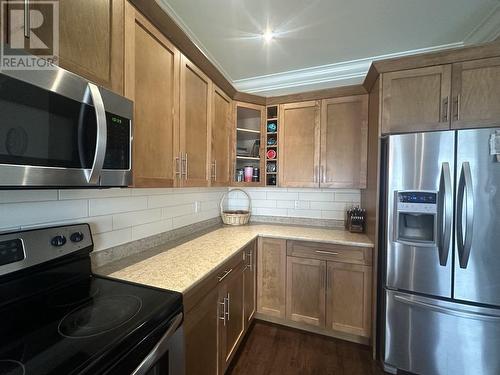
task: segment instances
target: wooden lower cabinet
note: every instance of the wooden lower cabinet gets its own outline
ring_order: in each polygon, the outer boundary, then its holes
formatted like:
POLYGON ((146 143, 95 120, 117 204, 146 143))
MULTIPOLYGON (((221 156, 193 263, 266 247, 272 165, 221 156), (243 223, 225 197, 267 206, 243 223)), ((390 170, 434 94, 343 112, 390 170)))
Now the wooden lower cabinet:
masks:
POLYGON ((371 286, 372 274, 370 266, 335 262, 327 262, 326 308, 326 326, 330 329, 360 336, 369 337, 371 332, 371 295, 372 291, 371 286))
POLYGON ((318 327, 325 327, 325 290, 326 262, 321 260, 292 257, 287 257, 287 276, 286 299, 286 318, 292 321, 309 324, 318 327))
POLYGON ((244 302, 245 330, 249 327, 254 316, 256 309, 256 281, 257 283, 256 274, 256 241, 245 248, 244 253, 245 262, 244 275, 244 288, 245 288, 244 302))
POLYGON ((217 289, 214 289, 191 310, 185 314, 184 326, 185 342, 186 375, 216 375, 218 372, 218 337, 219 333, 218 308, 219 294, 217 289))
POLYGON ((257 260, 257 312, 277 318, 285 318, 286 312, 285 296, 286 284, 286 240, 266 238, 259 238, 259 244, 257 260))
POLYGON ((226 370, 235 353, 237 348, 243 337, 245 328, 244 319, 244 279, 243 264, 237 269, 232 272, 219 287, 219 316, 225 318, 219 322, 219 374, 223 374, 226 370))

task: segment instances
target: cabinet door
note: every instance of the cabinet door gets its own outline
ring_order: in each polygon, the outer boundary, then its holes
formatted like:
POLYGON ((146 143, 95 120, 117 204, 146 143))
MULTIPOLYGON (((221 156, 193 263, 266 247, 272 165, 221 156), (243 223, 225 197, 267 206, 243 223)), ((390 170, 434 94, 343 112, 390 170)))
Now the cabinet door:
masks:
POLYGON ((218 337, 219 331, 218 326, 219 322, 218 315, 218 289, 214 288, 198 305, 185 314, 184 326, 185 342, 185 355, 186 375, 218 375, 218 337))
POLYGON ((368 337, 370 336, 371 314, 371 267, 352 264, 332 262, 327 262, 327 269, 326 313, 326 322, 327 328, 352 334, 368 337))
POLYGON ((304 323, 319 327, 325 327, 325 309, 326 261, 317 260, 292 257, 287 257, 287 279, 286 286, 287 290, 286 303, 286 315, 287 319, 297 322, 304 323))
POLYGON ((192 187, 197 186, 203 187, 209 185, 210 179, 209 175, 210 165, 211 131, 210 127, 211 119, 212 102, 211 98, 212 94, 212 83, 206 75, 204 74, 184 56, 182 56, 181 65, 180 106, 180 142, 181 156, 183 167, 183 173, 182 186, 192 187))
POLYGON ((285 318, 286 313, 285 308, 286 262, 286 240, 273 239, 267 238, 259 238, 259 245, 257 257, 257 291, 258 295, 257 302, 257 311, 266 315, 279 318, 285 318))
POLYGON ((368 95, 355 96, 323 100, 321 109, 322 113, 321 120, 321 174, 320 183, 321 187, 361 189, 366 187, 367 161, 368 111, 368 95))
MULTIPOLYGON (((59 5, 59 62, 60 66, 118 93, 123 95, 124 24, 124 0, 102 0, 98 1, 60 0, 59 5)), ((51 20, 53 11, 47 12, 47 1, 39 0, 30 0, 30 7, 31 11, 40 11, 45 20, 51 20)), ((43 40, 50 40, 52 36, 52 22, 44 22, 41 27, 32 30, 32 37, 39 36, 43 40)), ((33 13, 31 13, 31 24, 35 22, 33 13)))
POLYGON ((320 158, 320 106, 318 101, 310 101, 301 103, 285 104, 280 107, 279 147, 280 157, 280 164, 278 169, 280 186, 287 187, 319 187, 319 178, 318 174, 320 158))
POLYGON ((179 68, 180 54, 168 40, 141 15, 131 6, 127 3, 126 10, 126 68, 125 95, 135 101, 134 112, 134 143, 133 164, 134 186, 139 187, 174 187, 176 172, 175 158, 178 152, 178 106, 179 68))
POLYGON ((449 129, 450 123, 450 109, 451 65, 444 65, 387 73, 382 75, 383 90, 382 115, 382 133, 386 134, 395 133, 403 133, 424 131, 443 130, 449 129))
POLYGON ((230 274, 219 287, 219 300, 226 303, 226 319, 223 324, 220 324, 220 348, 219 352, 220 358, 220 364, 219 373, 223 374, 227 368, 237 349, 244 335, 244 275, 243 266, 240 266, 234 270, 230 274))
POLYGON ((500 122, 500 58, 485 59, 453 64, 453 103, 452 128, 456 129, 499 126, 500 122))
POLYGON ((245 249, 245 270, 244 268, 245 278, 244 280, 245 284, 245 306, 244 310, 245 318, 245 331, 249 326, 253 318, 254 314, 256 310, 256 243, 255 241, 245 249))
POLYGON ((232 101, 224 92, 214 85, 213 96, 213 104, 212 115, 213 117, 211 129, 212 136, 211 184, 213 186, 229 186, 230 182, 230 154, 232 114, 232 101))

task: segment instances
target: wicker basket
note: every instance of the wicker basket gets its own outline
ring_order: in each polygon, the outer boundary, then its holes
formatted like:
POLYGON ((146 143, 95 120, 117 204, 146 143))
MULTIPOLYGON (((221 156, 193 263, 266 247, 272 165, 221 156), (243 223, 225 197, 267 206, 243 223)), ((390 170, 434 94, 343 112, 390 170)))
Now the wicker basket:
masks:
POLYGON ((222 220, 224 224, 237 226, 240 225, 244 225, 248 223, 251 215, 251 199, 248 193, 241 189, 233 189, 223 195, 220 202, 220 212, 222 220), (223 208, 223 203, 227 196, 228 197, 229 193, 236 192, 238 191, 244 193, 248 199, 248 208, 245 210, 228 210, 223 208))

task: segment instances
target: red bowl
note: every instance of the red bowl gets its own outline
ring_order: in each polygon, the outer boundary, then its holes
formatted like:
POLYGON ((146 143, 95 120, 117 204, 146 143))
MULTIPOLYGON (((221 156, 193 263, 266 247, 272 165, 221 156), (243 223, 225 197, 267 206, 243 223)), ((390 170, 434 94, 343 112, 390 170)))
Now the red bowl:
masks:
POLYGON ((267 158, 270 159, 275 159, 277 155, 276 151, 271 149, 267 151, 267 158))

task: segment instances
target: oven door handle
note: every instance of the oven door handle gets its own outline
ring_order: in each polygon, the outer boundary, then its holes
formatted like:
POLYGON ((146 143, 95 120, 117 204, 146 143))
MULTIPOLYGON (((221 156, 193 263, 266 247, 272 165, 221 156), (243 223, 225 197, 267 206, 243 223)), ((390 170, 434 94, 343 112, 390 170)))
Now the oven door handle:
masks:
POLYGON ((106 154, 107 140, 107 128, 106 113, 102 97, 99 88, 94 84, 89 82, 88 87, 95 111, 97 128, 96 141, 96 145, 93 163, 90 171, 86 173, 87 184, 98 184, 103 167, 106 154))
POLYGON ((181 324, 183 319, 183 314, 182 312, 176 315, 166 332, 151 351, 136 369, 132 373, 131 375, 145 375, 168 350, 169 348, 169 340, 174 334, 181 324))

